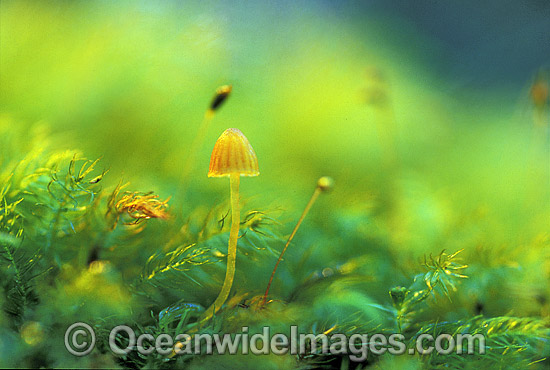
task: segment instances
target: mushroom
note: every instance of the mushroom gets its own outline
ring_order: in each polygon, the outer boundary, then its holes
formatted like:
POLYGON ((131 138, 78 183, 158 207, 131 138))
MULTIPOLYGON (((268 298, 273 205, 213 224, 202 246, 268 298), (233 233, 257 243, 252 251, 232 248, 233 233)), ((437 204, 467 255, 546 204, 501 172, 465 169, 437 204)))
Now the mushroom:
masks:
POLYGON ((248 140, 241 131, 235 128, 229 128, 223 132, 216 142, 211 156, 208 177, 230 177, 230 192, 232 216, 227 258, 227 267, 225 279, 221 290, 214 303, 203 314, 204 320, 208 319, 221 308, 228 296, 234 280, 237 244, 240 222, 239 190, 240 176, 255 176, 259 175, 258 163, 256 155, 248 140))
POLYGON ((260 308, 265 305, 274 276, 278 266, 281 261, 283 256, 305 217, 321 192, 325 192, 331 190, 333 186, 333 182, 332 178, 327 176, 320 177, 317 182, 317 185, 313 194, 306 206, 301 216, 293 230, 282 251, 275 265, 270 278, 265 292, 263 298, 260 302, 258 307, 260 308))

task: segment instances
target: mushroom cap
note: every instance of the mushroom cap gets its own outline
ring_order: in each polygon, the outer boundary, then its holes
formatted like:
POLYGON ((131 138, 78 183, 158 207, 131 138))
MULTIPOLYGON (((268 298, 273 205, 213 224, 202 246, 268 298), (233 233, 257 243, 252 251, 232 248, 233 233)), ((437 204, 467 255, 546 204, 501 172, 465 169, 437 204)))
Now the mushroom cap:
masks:
POLYGON ((216 142, 211 155, 208 177, 220 177, 229 176, 232 174, 238 174, 242 176, 255 176, 259 175, 259 171, 257 157, 253 149, 248 140, 241 131, 235 128, 229 128, 223 132, 216 142))

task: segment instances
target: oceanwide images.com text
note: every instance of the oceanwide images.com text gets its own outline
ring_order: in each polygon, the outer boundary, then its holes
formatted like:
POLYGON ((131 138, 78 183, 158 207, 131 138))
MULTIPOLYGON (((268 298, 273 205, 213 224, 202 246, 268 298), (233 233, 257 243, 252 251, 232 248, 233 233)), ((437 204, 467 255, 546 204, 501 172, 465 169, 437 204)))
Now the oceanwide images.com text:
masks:
MULTIPOLYGON (((395 355, 412 354, 418 353, 422 355, 434 352, 441 354, 485 354, 485 337, 480 334, 457 334, 453 336, 448 334, 441 334, 435 337, 427 333, 418 336, 413 347, 407 346, 405 338, 402 334, 358 334, 346 335, 337 333, 329 335, 325 334, 299 333, 298 326, 290 326, 290 335, 279 333, 271 333, 271 328, 266 326, 258 333, 249 333, 248 326, 243 326, 240 333, 230 334, 180 334, 173 336, 162 334, 155 337, 151 334, 137 334, 127 325, 119 325, 112 329, 109 336, 109 347, 114 354, 124 355, 136 350, 145 356, 156 352, 161 355, 236 354, 253 354, 298 355, 319 354, 348 355, 352 361, 365 361, 369 354, 380 355, 387 353, 395 355), (121 336, 127 340, 120 341, 121 336)), ((68 328, 65 334, 65 345, 68 351, 76 356, 84 356, 90 353, 95 346, 96 338, 92 327, 85 323, 75 323, 68 328)))

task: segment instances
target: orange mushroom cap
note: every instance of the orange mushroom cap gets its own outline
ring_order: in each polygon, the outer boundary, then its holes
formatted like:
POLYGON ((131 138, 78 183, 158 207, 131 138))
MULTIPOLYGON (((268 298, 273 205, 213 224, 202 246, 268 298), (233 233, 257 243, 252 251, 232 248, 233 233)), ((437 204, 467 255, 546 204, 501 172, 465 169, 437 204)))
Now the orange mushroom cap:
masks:
POLYGON ((221 177, 228 176, 232 174, 238 174, 242 176, 255 176, 259 175, 259 171, 257 157, 253 149, 248 140, 241 131, 235 128, 229 128, 223 132, 216 142, 211 155, 208 177, 221 177))

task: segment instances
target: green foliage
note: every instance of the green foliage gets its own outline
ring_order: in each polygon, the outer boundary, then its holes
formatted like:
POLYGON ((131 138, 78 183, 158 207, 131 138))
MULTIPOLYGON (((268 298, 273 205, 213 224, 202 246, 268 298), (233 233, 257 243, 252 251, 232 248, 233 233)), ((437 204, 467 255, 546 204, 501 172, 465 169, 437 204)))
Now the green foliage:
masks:
POLYGON ((6 269, 0 270, 6 301, 4 307, 5 312, 12 317, 12 322, 14 327, 19 328, 22 322, 25 311, 38 303, 38 298, 31 281, 39 275, 34 273, 35 267, 40 258, 40 254, 36 253, 29 257, 19 248, 22 242, 22 238, 23 230, 20 225, 20 216, 16 211, 17 205, 23 200, 21 199, 9 204, 6 198, 10 185, 7 181, 0 190, 0 244, 2 249, 0 249, 0 255, 2 266, 6 269))
POLYGON ((465 269, 468 265, 463 265, 456 262, 455 258, 462 250, 449 255, 443 251, 435 258, 430 255, 429 260, 425 257, 423 265, 429 270, 425 274, 417 275, 414 281, 410 288, 396 287, 389 291, 396 314, 396 321, 399 332, 404 332, 408 330, 410 326, 414 321, 414 316, 420 308, 420 304, 429 297, 434 295, 435 291, 439 288, 447 298, 451 299, 449 293, 449 287, 456 292, 456 283, 454 280, 468 277, 459 273, 460 270, 465 269))
MULTIPOLYGON (((474 361, 478 365, 496 368, 525 369, 538 364, 542 366, 548 362, 547 354, 550 347, 547 341, 543 339, 550 337, 550 328, 547 322, 533 318, 499 317, 487 319, 479 316, 470 319, 453 322, 445 322, 426 325, 420 329, 413 339, 424 333, 429 333, 433 335, 448 334, 455 336, 459 334, 483 334, 486 339, 485 346, 485 353, 473 353, 467 357, 454 353, 446 355, 438 355, 435 351, 423 358, 429 369, 448 368, 449 362, 455 370, 467 367, 469 361, 474 361)), ((468 348, 464 343, 464 354, 468 348)))

